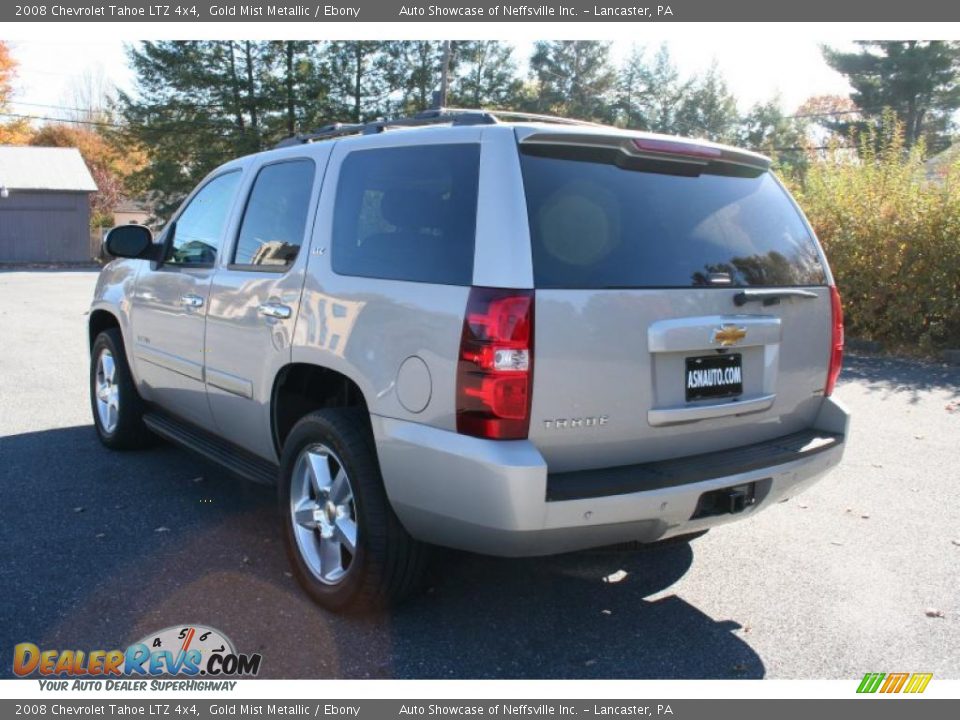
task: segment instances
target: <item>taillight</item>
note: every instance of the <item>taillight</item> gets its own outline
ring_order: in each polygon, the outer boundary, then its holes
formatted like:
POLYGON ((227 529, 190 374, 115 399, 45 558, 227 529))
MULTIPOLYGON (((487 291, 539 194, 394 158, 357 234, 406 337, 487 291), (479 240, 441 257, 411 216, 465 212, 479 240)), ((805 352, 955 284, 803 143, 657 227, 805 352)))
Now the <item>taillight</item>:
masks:
POLYGON ((830 286, 832 322, 832 329, 830 351, 829 366, 824 393, 827 397, 832 394, 841 371, 844 343, 844 332, 842 308, 840 295, 836 287, 830 286))
POLYGON ((533 340, 534 294, 532 290, 514 290, 473 287, 470 292, 463 325, 457 375, 457 431, 462 434, 493 439, 521 439, 527 437, 529 428, 533 362, 533 340))

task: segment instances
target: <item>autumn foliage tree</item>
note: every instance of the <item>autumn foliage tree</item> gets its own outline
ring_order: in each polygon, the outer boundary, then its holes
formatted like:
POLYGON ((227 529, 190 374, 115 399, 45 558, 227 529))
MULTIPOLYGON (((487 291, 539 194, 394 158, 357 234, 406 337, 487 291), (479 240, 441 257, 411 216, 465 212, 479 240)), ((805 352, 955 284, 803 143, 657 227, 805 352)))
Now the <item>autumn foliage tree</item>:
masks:
MULTIPOLYGON (((17 62, 13 57, 6 42, 0 40, 0 113, 8 113, 13 94, 13 82, 16 77, 17 62)), ((29 137, 30 129, 26 119, 15 118, 10 120, 4 116, 0 115, 0 144, 22 144, 29 137)))

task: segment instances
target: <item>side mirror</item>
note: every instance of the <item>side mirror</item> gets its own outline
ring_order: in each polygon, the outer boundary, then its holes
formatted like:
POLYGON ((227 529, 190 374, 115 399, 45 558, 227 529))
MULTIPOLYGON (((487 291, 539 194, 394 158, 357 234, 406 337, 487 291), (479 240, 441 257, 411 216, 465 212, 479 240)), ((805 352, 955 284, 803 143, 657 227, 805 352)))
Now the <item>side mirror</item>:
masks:
POLYGON ((133 224, 116 226, 108 232, 104 244, 107 253, 113 257, 156 260, 159 255, 159 249, 154 245, 152 232, 146 226, 133 224))

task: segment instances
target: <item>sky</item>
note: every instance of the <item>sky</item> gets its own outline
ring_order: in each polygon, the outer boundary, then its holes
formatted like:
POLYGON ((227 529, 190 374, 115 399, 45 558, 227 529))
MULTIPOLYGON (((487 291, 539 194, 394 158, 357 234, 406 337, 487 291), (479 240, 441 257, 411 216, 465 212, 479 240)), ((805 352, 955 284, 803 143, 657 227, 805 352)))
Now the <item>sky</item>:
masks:
MULTIPOLYGON (((833 94, 846 95, 850 89, 845 79, 826 65, 822 58, 818 42, 808 37, 788 37, 780 34, 774 37, 758 38, 748 43, 736 37, 684 41, 675 38, 669 42, 670 51, 682 74, 687 75, 704 71, 716 60, 742 111, 779 94, 784 111, 793 112, 807 98, 814 95, 833 94)), ((15 89, 14 112, 37 116, 60 116, 64 112, 48 106, 69 106, 73 95, 72 87, 84 78, 104 77, 120 89, 130 89, 134 77, 127 66, 123 42, 118 40, 90 41, 12 41, 12 54, 20 63, 15 89)), ((614 41, 612 51, 613 59, 619 63, 630 54, 632 43, 624 41, 614 41)), ((516 54, 524 69, 533 43, 516 43, 516 54)), ((648 51, 651 55, 657 47, 648 45, 648 51)))

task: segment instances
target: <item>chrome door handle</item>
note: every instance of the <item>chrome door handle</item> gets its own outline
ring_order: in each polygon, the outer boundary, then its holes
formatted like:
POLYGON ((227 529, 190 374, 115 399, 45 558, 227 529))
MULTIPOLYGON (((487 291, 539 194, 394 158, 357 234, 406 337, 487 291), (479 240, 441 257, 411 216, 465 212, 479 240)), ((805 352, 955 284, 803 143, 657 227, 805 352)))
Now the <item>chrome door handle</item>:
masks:
POLYGON ((180 305, 191 308, 197 308, 202 307, 204 303, 204 299, 198 295, 190 294, 185 294, 180 297, 180 305))
POLYGON ((292 309, 288 306, 277 303, 267 303, 259 305, 258 311, 262 315, 270 318, 281 319, 289 319, 292 314, 292 309))

